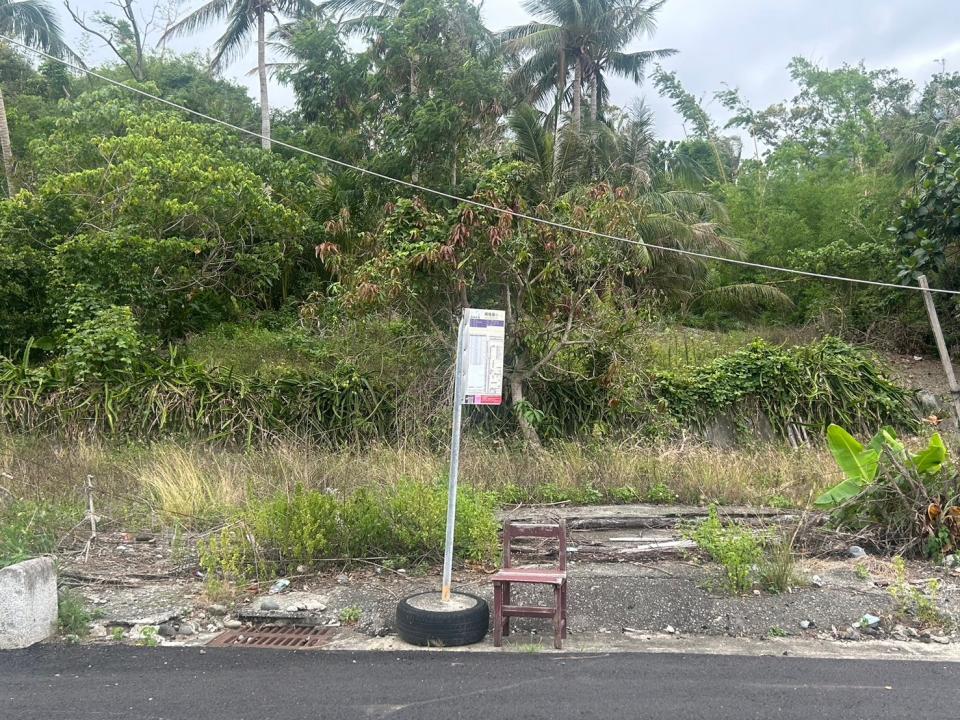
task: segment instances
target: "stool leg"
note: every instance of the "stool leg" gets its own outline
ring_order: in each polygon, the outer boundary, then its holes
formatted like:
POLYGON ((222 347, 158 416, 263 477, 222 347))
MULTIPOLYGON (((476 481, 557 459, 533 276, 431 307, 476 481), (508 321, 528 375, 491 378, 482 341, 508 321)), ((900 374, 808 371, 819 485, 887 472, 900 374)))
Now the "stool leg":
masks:
POLYGON ((554 645, 556 649, 562 649, 562 592, 561 585, 554 585, 554 597, 555 605, 553 623, 554 621, 554 645))
POLYGON ((494 643, 495 647, 501 647, 502 643, 503 615, 503 589, 501 583, 495 581, 494 586, 494 643))
MULTIPOLYGON (((502 601, 503 605, 511 605, 511 584, 508 582, 503 584, 503 596, 502 601)), ((502 616, 502 632, 503 636, 509 636, 510 630, 510 616, 502 616)))

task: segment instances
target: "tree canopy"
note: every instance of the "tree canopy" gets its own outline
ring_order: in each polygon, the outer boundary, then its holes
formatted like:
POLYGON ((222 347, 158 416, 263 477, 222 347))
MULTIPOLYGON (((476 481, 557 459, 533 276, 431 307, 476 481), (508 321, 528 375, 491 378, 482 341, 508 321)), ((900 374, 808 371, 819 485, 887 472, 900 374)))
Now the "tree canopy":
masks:
MULTIPOLYGON (((786 67, 796 94, 766 108, 752 108, 736 87, 717 88, 712 105, 664 66, 675 50, 634 50, 651 42, 662 3, 645 0, 531 1, 537 21, 496 35, 484 26, 477 4, 466 0, 407 0, 400 2, 251 3, 214 1, 177 21, 166 33, 191 32, 209 21, 226 25, 211 58, 175 54, 144 41, 136 2, 118 5, 123 16, 95 18, 119 51, 99 72, 203 113, 406 184, 399 184, 275 145, 271 153, 239 134, 51 63, 38 64, 0 45, 0 81, 8 106, 14 197, 0 202, 0 354, 61 369, 70 382, 90 383, 170 362, 226 332, 273 333, 312 368, 336 369, 337 382, 362 368, 436 389, 436 365, 465 306, 497 306, 507 312, 507 407, 499 418, 534 444, 545 436, 599 427, 629 397, 634 409, 650 399, 635 389, 645 373, 636 344, 652 324, 669 322, 727 330, 753 324, 809 326, 906 350, 927 343, 918 299, 890 290, 824 283, 707 261, 697 253, 875 280, 908 282, 924 271, 944 287, 958 288, 960 85, 957 74, 937 73, 919 88, 892 70, 853 65, 827 69, 797 57, 786 67), (296 107, 273 111, 218 75, 216 63, 252 38, 283 60, 257 66, 291 88, 296 107), (684 140, 660 138, 644 104, 615 107, 606 84, 610 73, 653 84, 686 123, 684 140), (375 354, 395 358, 390 371, 372 361, 375 354), (418 191, 417 184, 440 190, 448 197, 418 191)), ((32 42, 61 47, 20 18, 13 27, 32 42)), ((953 306, 944 308, 949 337, 960 337, 953 306)))

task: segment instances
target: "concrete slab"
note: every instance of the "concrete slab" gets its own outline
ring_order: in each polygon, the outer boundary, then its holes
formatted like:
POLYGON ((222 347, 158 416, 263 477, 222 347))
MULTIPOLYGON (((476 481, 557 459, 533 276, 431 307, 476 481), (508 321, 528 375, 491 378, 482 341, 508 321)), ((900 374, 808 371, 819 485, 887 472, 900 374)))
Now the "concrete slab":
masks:
POLYGON ((53 558, 45 557, 25 561, 0 570, 0 650, 25 648, 49 638, 56 633, 58 614, 57 576, 53 558))
MULTIPOLYGON (((583 506, 565 505, 531 505, 508 509, 501 514, 501 519, 517 522, 554 522, 559 518, 565 518, 568 530, 661 529, 671 529, 707 517, 708 508, 701 506, 672 505, 628 504, 624 505, 583 506)), ((722 518, 745 524, 768 525, 777 522, 795 522, 800 516, 796 514, 774 508, 733 506, 723 506, 716 509, 722 518)))

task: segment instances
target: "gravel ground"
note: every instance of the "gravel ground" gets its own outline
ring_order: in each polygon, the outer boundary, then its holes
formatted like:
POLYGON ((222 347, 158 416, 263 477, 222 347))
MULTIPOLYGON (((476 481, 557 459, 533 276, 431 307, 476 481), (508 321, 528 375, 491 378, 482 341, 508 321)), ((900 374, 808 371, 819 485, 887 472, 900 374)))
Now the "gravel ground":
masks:
MULTIPOLYGON (((898 639, 922 642, 960 641, 960 635, 950 633, 960 620, 960 571, 918 562, 909 564, 909 577, 919 589, 934 577, 942 583, 936 601, 948 624, 946 629, 929 628, 933 637, 921 637, 923 627, 909 628, 910 620, 896 617, 888 588, 893 579, 890 561, 879 557, 811 559, 800 561, 797 574, 806 581, 791 591, 780 595, 757 591, 734 597, 720 590, 720 567, 698 559, 695 553, 683 559, 667 558, 618 562, 573 561, 569 565, 569 628, 572 635, 615 639, 627 635, 657 634, 753 639, 788 637, 798 640, 857 640, 898 639), (881 618, 877 627, 865 631, 855 627, 866 613, 881 618)), ((207 598, 195 568, 173 563, 163 538, 131 543, 129 537, 102 538, 90 561, 68 560, 62 563, 62 573, 98 615, 93 641, 114 642, 118 626, 126 642, 142 640, 144 625, 163 626, 160 643, 204 643, 224 628, 237 628, 242 623, 350 624, 355 637, 375 638, 393 635, 395 607, 403 596, 440 587, 437 568, 410 568, 399 571, 372 566, 294 577, 282 593, 269 594, 269 584, 253 586, 231 598, 207 598), (180 635, 180 622, 189 630, 180 635)), ((478 594, 492 603, 492 588, 488 572, 464 568, 454 575, 454 589, 478 594)), ((514 642, 534 642, 553 633, 548 621, 514 619, 514 642)), ((515 586, 515 596, 519 602, 550 602, 551 598, 515 586)))

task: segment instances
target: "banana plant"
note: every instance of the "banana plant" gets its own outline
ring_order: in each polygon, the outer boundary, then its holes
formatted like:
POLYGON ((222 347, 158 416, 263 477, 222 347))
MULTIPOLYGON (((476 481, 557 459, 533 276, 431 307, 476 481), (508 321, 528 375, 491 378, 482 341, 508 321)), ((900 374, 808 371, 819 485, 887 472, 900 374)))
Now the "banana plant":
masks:
POLYGON ((828 509, 837 507, 857 496, 876 480, 883 453, 885 449, 922 476, 930 476, 938 474, 947 459, 947 448, 938 432, 931 437, 926 449, 914 454, 909 452, 890 427, 882 428, 865 447, 848 432, 839 426, 832 424, 827 429, 827 444, 834 458, 844 474, 844 480, 829 489, 816 499, 814 504, 821 508, 828 509))

